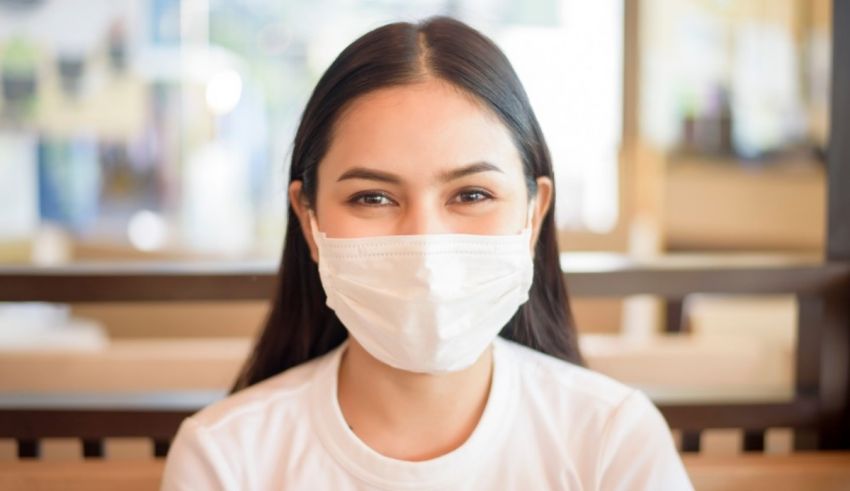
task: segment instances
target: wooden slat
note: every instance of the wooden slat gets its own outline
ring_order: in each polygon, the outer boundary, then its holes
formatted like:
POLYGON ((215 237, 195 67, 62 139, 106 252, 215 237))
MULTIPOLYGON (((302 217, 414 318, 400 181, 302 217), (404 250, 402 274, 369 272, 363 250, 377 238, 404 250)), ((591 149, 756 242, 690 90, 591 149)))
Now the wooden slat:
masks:
MULTIPOLYGON (((850 0, 832 0, 832 87, 830 103, 830 133, 828 153, 828 221, 825 257, 834 261, 850 261, 850 28, 850 0)), ((837 449, 850 449, 850 288, 846 288, 825 298, 822 337, 820 392, 825 415, 819 436, 820 448, 837 449)))
MULTIPOLYGON (((173 437, 182 420, 199 409, 223 397, 223 392, 203 391, 192 395, 193 404, 187 404, 187 399, 169 403, 169 398, 162 393, 155 393, 147 397, 143 394, 127 394, 121 404, 121 394, 80 394, 69 400, 67 395, 41 395, 35 398, 19 397, 17 402, 6 399, 0 402, 0 438, 32 439, 55 437, 74 437, 86 439, 100 439, 110 437, 146 437, 166 441, 173 437)), ((811 427, 818 421, 818 402, 813 398, 801 398, 792 401, 722 402, 715 398, 708 402, 669 403, 659 402, 659 407, 671 427, 692 430, 711 428, 745 428, 749 430, 759 430, 774 427, 811 427)))
POLYGON ((70 410, 74 409, 93 410, 188 411, 194 411, 226 396, 224 388, 214 390, 175 390, 108 392, 0 392, 0 410, 70 410))
POLYGON ((795 400, 786 402, 757 402, 749 403, 743 402, 725 403, 719 402, 679 404, 659 404, 659 408, 671 427, 688 429, 721 428, 743 428, 753 430, 777 427, 813 427, 819 422, 818 400, 813 397, 800 397, 795 400))
MULTIPOLYGON (((243 362, 250 352, 251 340, 230 338, 142 339, 113 339, 107 346, 96 350, 26 350, 6 351, 0 358, 0 404, 14 393, 66 393, 63 403, 71 402, 73 393, 115 392, 119 393, 196 390, 223 390, 230 386, 243 362)), ((779 346, 768 348, 760 338, 735 335, 699 336, 664 336, 637 338, 600 334, 583 334, 579 340, 582 351, 590 368, 648 392, 656 400, 670 401, 674 397, 704 400, 707 394, 728 403, 732 394, 737 399, 753 400, 755 395, 764 400, 783 400, 793 396, 792 373, 771 368, 777 366, 793 366, 791 354, 779 346)))
MULTIPOLYGON (((708 456, 700 455, 684 455, 682 459, 696 490, 704 491, 746 491, 764 489, 775 491, 832 491, 847 490, 850 479, 850 453, 834 453, 812 452, 787 455, 708 456)), ((117 489, 124 491, 154 491, 159 489, 164 463, 163 459, 133 461, 20 461, 0 462, 0 489, 35 489, 43 491, 111 491, 117 489)))
POLYGON ((683 461, 695 488, 700 491, 743 491, 760 490, 783 491, 847 491, 850 487, 850 453, 805 452, 788 455, 764 455, 752 454, 733 456, 683 455, 683 461))
POLYGON ((846 285, 850 279, 850 264, 841 262, 834 263, 810 264, 790 262, 776 263, 742 262, 721 258, 666 258, 650 262, 628 262, 614 269, 583 269, 576 264, 565 272, 571 293, 580 296, 605 297, 641 294, 654 295, 670 299, 679 299, 691 293, 751 294, 787 294, 814 293, 846 285))
POLYGON ((43 438, 68 438, 99 439, 111 437, 142 437, 167 440, 173 437, 182 421, 194 411, 182 410, 168 411, 146 410, 54 410, 23 409, 19 410, 0 410, 0 438, 22 438, 32 440, 43 438))
MULTIPOLYGON (((795 393, 803 395, 817 397, 820 393, 821 381, 821 362, 824 301, 823 296, 807 295, 800 295, 797 302, 797 340, 795 348, 796 361, 794 365, 795 375, 795 393)), ((794 450, 815 450, 819 446, 818 433, 810 428, 795 428, 794 433, 794 450)))
POLYGON ((170 392, 188 390, 222 390, 230 385, 235 378, 241 365, 249 354, 252 340, 248 338, 180 338, 164 339, 112 339, 106 347, 94 350, 53 349, 9 350, 0 355, 0 407, 16 393, 68 393, 63 403, 73 400, 73 393, 113 392, 122 393, 138 392, 149 393, 160 391, 170 392))
POLYGON ((835 260, 850 261, 850 88, 850 32, 850 3, 845 0, 833 0, 832 79, 830 126, 830 136, 828 154, 828 221, 826 257, 835 260))
POLYGON ((275 270, 272 264, 243 263, 231 264, 150 263, 80 263, 59 267, 0 266, 0 301, 93 302, 134 301, 174 301, 207 300, 230 301, 266 299, 270 297, 275 281, 275 270))
MULTIPOLYGON (((819 355, 817 360, 819 371, 818 398, 821 405, 822 415, 818 440, 818 449, 825 450, 850 449, 850 424, 847 420, 850 416, 850 290, 833 291, 822 298, 818 330, 819 334, 819 355)), ((800 325, 799 330, 801 334, 806 334, 806 329, 814 327, 800 325)))
POLYGON ((225 391, 185 391, 117 393, 55 393, 11 394, 5 393, 0 396, 0 438, 10 438, 36 440, 42 438, 76 438, 95 440, 111 437, 144 437, 167 442, 173 437, 183 419, 201 408, 222 398, 225 391))
POLYGON ((34 461, 0 462, 0 489, 7 490, 73 491, 155 491, 159 489, 164 463, 163 459, 153 459, 142 461, 34 461))
MULTIPOLYGON (((651 261, 637 261, 624 256, 592 253, 567 253, 562 256, 562 265, 572 294, 577 296, 614 297, 641 294, 648 294, 677 299, 691 293, 760 294, 799 293, 814 293, 850 283, 850 263, 842 262, 823 263, 810 257, 778 256, 740 256, 730 255, 708 256, 674 255, 651 261)), ((270 298, 275 284, 276 269, 273 263, 222 263, 202 264, 180 263, 78 263, 59 267, 0 266, 0 301, 97 302, 131 301, 258 300, 270 298)))

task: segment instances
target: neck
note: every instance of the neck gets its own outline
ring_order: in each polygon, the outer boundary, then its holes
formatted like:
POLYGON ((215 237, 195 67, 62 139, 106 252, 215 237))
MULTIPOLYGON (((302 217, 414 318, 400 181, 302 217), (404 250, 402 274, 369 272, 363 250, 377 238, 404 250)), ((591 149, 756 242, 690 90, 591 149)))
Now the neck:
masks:
POLYGON ((492 351, 489 347, 473 365, 463 370, 444 374, 425 374, 409 372, 386 365, 373 357, 350 336, 339 368, 338 399, 343 415, 351 429, 364 443, 385 456, 405 460, 427 460, 449 452, 465 442, 476 426, 483 412, 489 392, 492 373, 492 351))

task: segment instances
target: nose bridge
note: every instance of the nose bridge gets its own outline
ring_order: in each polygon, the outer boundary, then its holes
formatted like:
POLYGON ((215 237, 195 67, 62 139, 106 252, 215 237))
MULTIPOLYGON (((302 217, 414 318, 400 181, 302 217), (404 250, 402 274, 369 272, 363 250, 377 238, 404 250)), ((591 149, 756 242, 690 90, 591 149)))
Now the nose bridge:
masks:
POLYGON ((439 201, 426 195, 428 193, 422 193, 410 201, 400 221, 397 233, 400 235, 421 235, 447 233, 450 231, 441 206, 439 206, 439 201))

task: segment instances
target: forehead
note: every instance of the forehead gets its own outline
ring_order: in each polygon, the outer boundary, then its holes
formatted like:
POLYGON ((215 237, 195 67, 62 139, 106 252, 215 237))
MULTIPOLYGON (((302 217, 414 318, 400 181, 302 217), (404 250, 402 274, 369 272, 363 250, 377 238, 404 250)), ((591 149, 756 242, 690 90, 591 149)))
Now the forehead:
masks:
POLYGON ((353 101, 337 120, 329 149, 319 170, 321 174, 338 174, 353 166, 367 166, 404 174, 432 174, 457 166, 479 161, 488 161, 510 174, 522 174, 521 160, 508 130, 496 115, 469 95, 442 81, 430 79, 424 82, 390 87, 371 92, 353 101))

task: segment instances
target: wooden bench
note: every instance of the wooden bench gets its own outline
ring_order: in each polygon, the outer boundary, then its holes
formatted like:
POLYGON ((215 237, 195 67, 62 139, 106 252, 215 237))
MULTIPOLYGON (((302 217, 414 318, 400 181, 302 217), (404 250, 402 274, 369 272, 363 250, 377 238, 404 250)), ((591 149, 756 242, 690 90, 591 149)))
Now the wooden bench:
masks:
MULTIPOLYGON (((850 291, 850 261, 826 261, 780 257, 669 257, 648 263, 603 255, 581 256, 571 255, 564 258, 563 267, 573 295, 593 297, 608 296, 653 295, 675 303, 693 293, 756 294, 794 294, 798 300, 797 347, 793 354, 795 370, 793 389, 781 398, 736 398, 730 401, 719 398, 699 403, 683 401, 657 401, 672 427, 683 430, 684 451, 699 451, 701 430, 714 428, 739 428, 746 431, 745 445, 747 450, 758 451, 764 448, 764 431, 769 428, 794 428, 796 450, 850 449, 850 408, 846 403, 850 376, 846 335, 850 314, 846 299, 850 291)), ((99 265, 88 264, 54 268, 0 266, 0 301, 105 302, 185 301, 198 300, 220 301, 270 298, 276 277, 274 265, 241 264, 99 265)), ((0 437, 23 439, 0 420, 0 437)), ((157 427, 155 436, 160 452, 168 435, 164 427, 157 427)), ((32 438, 50 437, 33 430, 32 438)), ((48 423, 49 414, 41 414, 43 425, 48 423)), ((122 436, 106 432, 103 437, 122 436)), ((233 355, 223 352, 224 359, 233 355)))
POLYGON ((100 491, 158 491, 164 464, 164 459, 133 461, 20 461, 0 462, 0 491, 100 491))
POLYGON ((749 454, 738 456, 683 456, 685 464, 697 491, 744 491, 759 490, 782 491, 850 491, 850 452, 801 452, 788 455, 749 454))
MULTIPOLYGON (((0 353, 0 394, 12 392, 93 392, 225 389, 233 382, 241 365, 249 354, 251 340, 246 338, 183 338, 149 339, 118 339, 97 350, 18 350, 0 353)), ((636 339, 604 334, 585 334, 580 337, 582 352, 590 368, 650 392, 656 389, 668 392, 680 389, 696 394, 703 390, 737 392, 771 390, 792 396, 793 388, 791 369, 793 354, 784 346, 773 346, 761 339, 732 335, 710 337, 665 335, 636 339)))
MULTIPOLYGON (((682 430, 682 450, 699 453, 702 429, 735 428, 745 431, 742 451, 757 452, 764 450, 764 431, 770 428, 792 428, 795 432, 795 449, 848 448, 847 421, 840 416, 847 413, 847 346, 833 342, 847 327, 847 296, 850 291, 850 262, 805 263, 697 258, 670 259, 654 265, 607 259, 601 263, 584 262, 565 268, 573 293, 586 296, 650 294, 673 300, 695 292, 754 293, 792 293, 799 299, 795 383, 786 393, 765 397, 747 390, 732 398, 720 392, 709 400, 693 401, 650 392, 672 427, 682 430)), ((76 438, 82 441, 84 457, 96 459, 104 457, 104 440, 113 437, 142 437, 153 442, 154 456, 163 457, 181 419, 222 395, 221 384, 229 381, 248 343, 225 343, 205 351, 211 356, 192 356, 198 370, 173 378, 165 393, 156 393, 158 382, 143 367, 159 356, 186 360, 186 353, 199 353, 189 346, 198 341, 186 341, 185 345, 168 348, 155 342, 136 347, 118 344, 112 352, 83 361, 73 370, 62 355, 45 354, 42 363, 6 354, 0 362, 0 437, 17 440, 19 458, 38 458, 40 441, 45 438, 76 438), (135 380, 138 394, 100 394, 100 404, 95 404, 84 394, 70 392, 103 389, 86 385, 97 378, 90 374, 105 372, 102 363, 117 364, 109 391, 129 390, 128 380, 135 380), (41 381, 39 387, 22 383, 19 373, 28 373, 41 381), (33 394, 38 391, 66 390, 64 394, 33 394), (192 394, 189 389, 199 387, 208 391, 192 394)), ((28 268, 0 267, 0 300, 85 301, 207 300, 228 301, 238 291, 240 298, 268 298, 275 274, 273 268, 216 267, 129 267, 125 270, 88 265, 65 268, 28 268)), ((21 472, 2 473, 3 479, 25 479, 29 469, 44 469, 45 480, 56 472, 75 472, 59 463, 33 461, 7 464, 20 466, 21 472)), ((717 476, 724 476, 723 465, 740 468, 740 460, 725 463, 698 456, 693 472, 704 472, 707 485, 724 486, 723 481, 711 481, 717 476)), ((78 465, 95 464, 90 477, 108 482, 111 476, 146 480, 149 473, 112 472, 111 462, 87 461, 78 465), (99 464, 108 465, 103 473, 96 472, 99 464)), ((615 372, 609 346, 597 346, 598 360, 615 372)), ((741 474, 740 480, 757 479, 772 472, 762 467, 741 474)), ((820 464, 812 464, 804 472, 821 472, 820 464)), ((73 478, 58 482, 71 485, 73 478)), ((767 459, 750 462, 779 462, 767 459)), ((95 482, 85 489, 97 489, 95 482)), ((791 477, 781 482, 794 483, 791 477)))
MULTIPOLYGON (((746 491, 766 489, 773 491, 850 491, 850 453, 815 452, 786 455, 750 455, 730 457, 684 456, 684 462, 697 491, 746 491)), ((154 491, 158 489, 164 463, 162 459, 133 461, 24 461, 0 462, 0 490, 53 491, 111 491, 117 489, 124 491, 154 491)))

